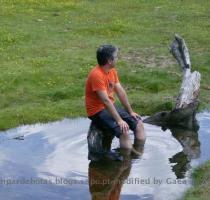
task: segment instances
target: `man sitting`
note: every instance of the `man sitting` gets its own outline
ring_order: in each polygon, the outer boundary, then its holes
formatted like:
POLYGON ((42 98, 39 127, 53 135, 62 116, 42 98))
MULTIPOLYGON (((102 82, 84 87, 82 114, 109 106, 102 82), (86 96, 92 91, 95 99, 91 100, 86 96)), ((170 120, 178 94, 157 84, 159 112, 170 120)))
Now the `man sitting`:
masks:
POLYGON ((142 121, 138 114, 133 111, 127 97, 127 95, 123 87, 121 86, 115 66, 117 59, 118 50, 115 46, 111 45, 101 45, 97 50, 96 54, 98 63, 90 72, 87 78, 86 83, 85 99, 87 115, 91 119, 95 126, 102 130, 108 128, 113 136, 118 137, 120 142, 120 148, 129 150, 131 151, 133 147, 128 134, 130 128, 134 133, 135 138, 134 147, 135 149, 135 143, 144 143, 146 138, 142 121), (124 109, 115 105, 114 93, 116 93, 124 109))

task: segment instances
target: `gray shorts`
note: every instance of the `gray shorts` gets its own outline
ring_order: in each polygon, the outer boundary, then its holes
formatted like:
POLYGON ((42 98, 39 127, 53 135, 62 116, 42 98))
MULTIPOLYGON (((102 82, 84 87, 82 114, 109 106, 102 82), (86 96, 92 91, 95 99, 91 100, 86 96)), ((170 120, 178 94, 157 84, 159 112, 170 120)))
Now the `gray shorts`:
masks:
MULTIPOLYGON (((115 136, 119 138, 122 133, 122 132, 119 126, 116 121, 111 115, 107 109, 103 109, 103 110, 90 117, 89 117, 93 122, 96 127, 102 130, 106 130, 107 133, 107 129, 113 136, 115 136)), ((138 120, 137 120, 128 113, 127 111, 120 107, 116 106, 115 107, 116 109, 119 114, 124 121, 126 121, 129 126, 129 127, 134 133, 135 134, 136 127, 138 123, 139 120, 141 120, 140 116, 138 120)))

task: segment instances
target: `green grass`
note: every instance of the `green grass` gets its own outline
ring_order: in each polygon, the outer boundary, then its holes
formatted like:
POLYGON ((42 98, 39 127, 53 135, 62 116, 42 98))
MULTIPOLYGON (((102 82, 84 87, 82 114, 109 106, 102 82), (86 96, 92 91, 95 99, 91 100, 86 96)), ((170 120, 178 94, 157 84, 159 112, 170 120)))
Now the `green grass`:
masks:
POLYGON ((204 165, 203 165, 196 169, 193 173, 194 187, 187 192, 184 197, 184 200, 209 200, 210 198, 210 189, 209 191, 210 185, 210 162, 209 162, 204 165))
POLYGON ((161 110, 169 110, 173 107, 174 99, 178 92, 181 81, 181 71, 169 52, 168 47, 172 40, 174 33, 178 33, 185 39, 190 51, 193 66, 193 70, 198 70, 202 75, 200 99, 202 108, 207 107, 210 100, 210 92, 206 89, 209 84, 210 62, 209 52, 210 34, 210 2, 205 0, 201 2, 196 0, 176 1, 161 0, 157 1, 131 0, 133 1, 121 0, 112 1, 92 0, 81 1, 65 0, 0 0, 0 112, 0 130, 23 124, 52 121, 68 117, 85 116, 84 99, 84 85, 89 70, 96 64, 95 51, 100 44, 109 43, 117 45, 120 49, 119 62, 117 66, 122 84, 127 90, 129 98, 134 109, 142 115, 148 115, 161 110))

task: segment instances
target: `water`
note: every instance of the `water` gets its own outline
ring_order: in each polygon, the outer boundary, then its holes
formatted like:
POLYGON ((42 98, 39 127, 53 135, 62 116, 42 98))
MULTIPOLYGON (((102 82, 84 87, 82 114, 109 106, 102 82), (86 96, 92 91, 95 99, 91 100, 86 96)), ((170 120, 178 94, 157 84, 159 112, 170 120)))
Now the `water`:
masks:
MULTIPOLYGON (((186 189, 190 187, 191 183, 190 175, 193 168, 210 159, 210 150, 209 146, 210 136, 210 112, 204 112, 197 115, 200 126, 198 133, 196 132, 177 129, 164 131, 159 127, 151 125, 145 124, 147 139, 144 150, 144 153, 140 159, 127 159, 122 162, 111 161, 104 164, 98 164, 90 163, 87 159, 87 146, 86 137, 90 122, 87 118, 67 119, 52 123, 23 126, 0 133, 0 193, 1 199, 8 200, 40 200, 49 199, 56 200, 60 199, 73 200, 89 200, 92 198, 100 200, 108 198, 117 200, 119 195, 121 200, 172 200, 180 197, 186 189)), ((119 144, 117 138, 113 142, 112 148, 116 148, 119 144)))

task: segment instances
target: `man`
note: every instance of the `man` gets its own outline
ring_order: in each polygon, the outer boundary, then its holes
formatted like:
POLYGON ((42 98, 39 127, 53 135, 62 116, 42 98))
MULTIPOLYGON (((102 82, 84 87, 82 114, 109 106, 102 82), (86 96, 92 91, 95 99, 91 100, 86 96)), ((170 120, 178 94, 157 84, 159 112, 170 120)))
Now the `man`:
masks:
POLYGON ((133 148, 128 134, 129 128, 134 132, 135 138, 134 149, 135 147, 135 143, 144 143, 145 139, 145 134, 143 124, 138 114, 133 111, 127 97, 127 95, 123 87, 121 86, 115 66, 117 59, 118 50, 115 46, 111 45, 101 45, 97 50, 96 54, 98 63, 90 72, 87 79, 86 84, 85 99, 87 115, 93 122, 97 127, 102 129, 105 128, 109 128, 114 137, 115 136, 119 138, 121 148, 130 150, 133 148), (120 108, 115 105, 114 93, 116 93, 120 101, 124 108, 120 108))

